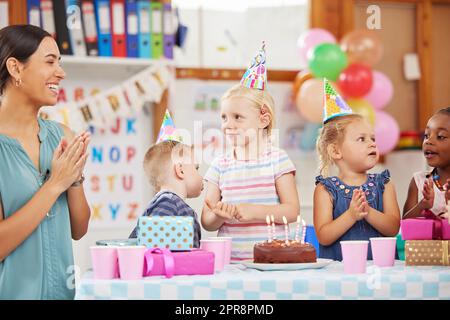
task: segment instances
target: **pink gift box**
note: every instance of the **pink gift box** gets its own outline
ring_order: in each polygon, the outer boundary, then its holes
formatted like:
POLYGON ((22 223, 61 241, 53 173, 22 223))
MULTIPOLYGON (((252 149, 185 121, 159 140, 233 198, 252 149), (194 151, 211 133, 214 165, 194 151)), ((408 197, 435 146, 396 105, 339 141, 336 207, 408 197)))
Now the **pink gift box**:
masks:
POLYGON ((208 251, 196 249, 189 251, 170 252, 169 250, 154 249, 150 249, 146 252, 145 259, 146 264, 145 269, 146 271, 145 276, 164 275, 169 278, 173 275, 203 275, 214 274, 214 253, 208 251))
POLYGON ((410 219, 405 219, 401 221, 401 232, 403 240, 446 240, 450 239, 450 226, 447 219, 442 219, 436 216, 430 212, 424 212, 425 217, 422 217, 410 219))

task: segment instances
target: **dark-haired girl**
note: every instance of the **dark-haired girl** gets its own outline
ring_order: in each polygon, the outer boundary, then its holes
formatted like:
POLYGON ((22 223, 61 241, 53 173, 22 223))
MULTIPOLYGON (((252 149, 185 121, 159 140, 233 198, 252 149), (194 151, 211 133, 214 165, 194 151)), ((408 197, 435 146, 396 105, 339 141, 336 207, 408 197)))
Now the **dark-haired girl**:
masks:
POLYGON ((446 204, 450 199, 450 106, 438 111, 429 120, 426 127, 422 149, 428 165, 432 168, 428 171, 424 171, 415 173, 409 185, 408 195, 403 212, 403 218, 412 218, 421 216, 423 210, 428 210, 437 216, 446 217, 446 204))

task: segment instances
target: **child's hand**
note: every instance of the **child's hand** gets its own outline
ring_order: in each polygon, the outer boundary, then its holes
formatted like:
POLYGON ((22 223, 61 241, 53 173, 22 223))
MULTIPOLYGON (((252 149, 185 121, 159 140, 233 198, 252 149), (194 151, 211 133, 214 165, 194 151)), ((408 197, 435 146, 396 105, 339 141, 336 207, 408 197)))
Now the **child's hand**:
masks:
POLYGON ((253 211, 253 204, 242 203, 236 205, 236 213, 235 217, 238 221, 242 222, 246 222, 250 221, 255 220, 255 215, 253 211))
POLYGON ((214 206, 206 199, 205 204, 208 208, 210 210, 215 214, 225 219, 231 219, 235 218, 236 210, 236 206, 234 205, 224 203, 220 201, 214 206))
POLYGON ((445 200, 447 204, 450 200, 450 179, 447 179, 447 180, 443 187, 445 191, 445 200))
POLYGON ((430 209, 433 207, 434 201, 434 191, 433 182, 432 178, 428 178, 430 179, 425 180, 424 185, 422 192, 423 198, 421 202, 423 204, 421 205, 422 209, 430 209))
POLYGON ((368 214, 368 210, 369 208, 366 199, 364 191, 360 190, 361 189, 356 189, 353 193, 351 202, 350 203, 349 210, 353 218, 357 221, 364 219, 368 214))

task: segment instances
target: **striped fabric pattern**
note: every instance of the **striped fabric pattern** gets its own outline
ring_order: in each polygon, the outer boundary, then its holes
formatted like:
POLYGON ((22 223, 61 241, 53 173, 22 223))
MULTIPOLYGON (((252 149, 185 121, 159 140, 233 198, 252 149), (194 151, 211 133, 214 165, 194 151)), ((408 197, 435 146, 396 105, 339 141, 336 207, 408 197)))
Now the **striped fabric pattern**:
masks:
MULTIPOLYGON (((280 200, 276 190, 275 180, 284 174, 289 173, 295 173, 295 167, 285 151, 276 147, 270 147, 259 159, 251 160, 237 160, 230 156, 220 156, 213 161, 205 176, 205 180, 212 182, 219 187, 223 202, 232 204, 247 203, 267 205, 275 205, 280 204, 280 200)), ((232 260, 236 260, 249 259, 253 257, 253 247, 256 242, 266 241, 268 232, 266 223, 253 222, 245 223, 241 223, 236 220, 230 220, 223 224, 219 231, 218 236, 229 236, 233 237, 232 260)), ((276 225, 276 235, 278 239, 284 237, 284 225, 276 225)))

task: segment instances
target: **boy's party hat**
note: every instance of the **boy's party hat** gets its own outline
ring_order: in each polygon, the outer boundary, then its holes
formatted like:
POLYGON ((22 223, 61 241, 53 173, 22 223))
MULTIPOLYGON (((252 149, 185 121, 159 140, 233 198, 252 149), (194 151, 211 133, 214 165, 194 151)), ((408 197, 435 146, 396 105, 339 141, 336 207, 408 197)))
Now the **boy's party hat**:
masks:
POLYGON ((265 43, 263 42, 261 48, 256 56, 252 59, 252 63, 243 76, 240 83, 245 87, 254 89, 265 90, 267 85, 267 70, 265 65, 266 61, 265 48, 265 43))
POLYGON ((169 110, 166 110, 158 137, 157 142, 158 143, 171 140, 172 141, 182 142, 182 137, 178 134, 171 116, 169 110))
POLYGON ((324 78, 324 114, 323 123, 325 123, 331 119, 340 116, 351 114, 353 113, 352 110, 338 93, 334 89, 326 78, 324 78))

